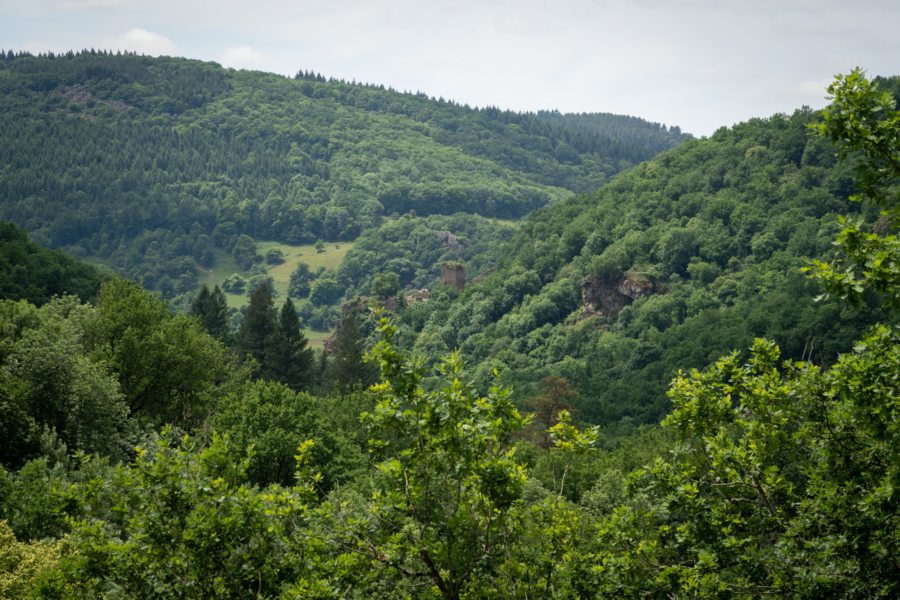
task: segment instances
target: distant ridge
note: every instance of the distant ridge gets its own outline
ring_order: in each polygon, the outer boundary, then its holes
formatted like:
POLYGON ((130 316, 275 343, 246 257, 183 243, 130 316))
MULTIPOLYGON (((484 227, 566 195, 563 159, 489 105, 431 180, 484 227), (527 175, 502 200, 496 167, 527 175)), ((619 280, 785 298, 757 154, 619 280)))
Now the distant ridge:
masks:
POLYGON ((321 75, 300 72, 296 79, 262 72, 228 70, 216 64, 179 58, 159 58, 92 50, 42 56, 6 51, 0 57, 0 216, 22 226, 40 243, 106 259, 153 288, 183 292, 196 287, 198 267, 215 252, 229 252, 240 235, 293 243, 352 239, 392 213, 443 214, 465 212, 512 219, 577 192, 597 188, 612 175, 686 139, 679 131, 629 117, 609 118, 608 135, 600 125, 588 130, 543 114, 523 114, 491 108, 475 109, 418 94, 400 93, 377 86, 327 80, 321 75), (147 262, 161 268, 146 270, 147 262))

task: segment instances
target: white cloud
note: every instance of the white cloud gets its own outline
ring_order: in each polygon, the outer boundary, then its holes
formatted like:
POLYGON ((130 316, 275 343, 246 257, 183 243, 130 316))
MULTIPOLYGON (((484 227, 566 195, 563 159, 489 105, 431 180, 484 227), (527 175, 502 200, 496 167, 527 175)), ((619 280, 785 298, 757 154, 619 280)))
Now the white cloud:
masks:
POLYGON ((140 28, 133 28, 125 33, 112 39, 109 43, 114 50, 129 50, 144 54, 156 56, 164 55, 173 56, 179 54, 179 48, 175 43, 163 35, 140 28))
POLYGON ((308 68, 326 75, 384 84, 399 89, 416 90, 466 103, 520 109, 557 108, 564 111, 595 111, 633 114, 699 134, 709 134, 722 124, 824 103, 825 88, 833 75, 860 64, 873 75, 897 73, 900 41, 893 26, 900 18, 898 0, 684 0, 309 0, 217 0, 214 8, 199 0, 0 0, 0 39, 3 47, 61 51, 88 47, 129 49, 154 54, 182 54, 231 66, 290 74, 308 68), (132 28, 137 24, 172 37, 178 44, 152 31, 132 28))
POLYGON ((62 0, 56 4, 56 7, 64 11, 75 12, 110 10, 125 8, 130 4, 130 0, 62 0))
POLYGON ((236 68, 262 68, 266 62, 262 52, 250 46, 244 45, 228 47, 219 58, 219 62, 225 66, 236 68))

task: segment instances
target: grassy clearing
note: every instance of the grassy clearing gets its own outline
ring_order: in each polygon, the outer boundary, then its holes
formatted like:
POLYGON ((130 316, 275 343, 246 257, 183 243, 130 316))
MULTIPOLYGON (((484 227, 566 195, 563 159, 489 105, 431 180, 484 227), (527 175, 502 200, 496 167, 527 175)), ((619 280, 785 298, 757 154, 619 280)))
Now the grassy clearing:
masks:
POLYGON ((308 345, 313 348, 321 348, 323 345, 323 340, 330 336, 331 332, 316 331, 311 329, 305 329, 304 332, 308 340, 308 345))
POLYGON ((522 219, 508 219, 492 218, 488 218, 488 220, 496 224, 503 225, 514 229, 519 227, 522 219))
POLYGON ((259 242, 258 247, 260 254, 264 256, 268 250, 277 249, 282 251, 285 258, 285 263, 268 267, 268 274, 272 277, 275 289, 280 297, 286 297, 290 276, 300 262, 306 263, 313 272, 322 267, 329 269, 337 268, 349 250, 352 246, 352 242, 326 243, 322 253, 317 252, 313 245, 292 246, 273 242, 259 242))
MULTIPOLYGON (((267 241, 258 243, 258 253, 263 256, 270 250, 277 249, 283 253, 286 262, 278 265, 267 266, 267 274, 272 277, 275 290, 279 298, 286 298, 291 273, 300 262, 306 262, 314 272, 321 267, 330 269, 337 268, 351 247, 353 242, 326 243, 323 252, 318 252, 313 245, 303 245, 297 246, 267 241)), ((230 254, 220 250, 215 250, 215 263, 212 268, 203 270, 199 282, 208 286, 221 285, 225 278, 234 273, 239 273, 238 265, 230 254)), ((228 307, 241 308, 249 302, 246 294, 226 294, 228 307)))
POLYGON ((211 288, 217 285, 221 285, 222 281, 229 275, 238 271, 238 266, 231 254, 222 250, 217 248, 213 250, 215 261, 213 267, 209 269, 200 268, 199 284, 204 284, 211 288))
MULTIPOLYGON (((272 278, 277 297, 275 303, 278 308, 287 294, 290 276, 300 262, 306 263, 313 272, 322 267, 329 269, 337 268, 352 246, 352 242, 326 243, 323 252, 318 252, 313 245, 294 246, 275 242, 258 242, 258 253, 263 256, 270 250, 277 249, 283 253, 286 262, 278 265, 267 266, 267 273, 272 278)), ((234 273, 240 273, 238 266, 230 254, 220 250, 215 250, 215 265, 210 269, 203 269, 199 282, 208 286, 221 285, 225 278, 234 273)), ((240 309, 248 304, 249 299, 246 293, 241 294, 226 294, 227 305, 231 308, 240 309)), ((311 347, 319 348, 330 332, 320 332, 307 329, 305 333, 311 347)))

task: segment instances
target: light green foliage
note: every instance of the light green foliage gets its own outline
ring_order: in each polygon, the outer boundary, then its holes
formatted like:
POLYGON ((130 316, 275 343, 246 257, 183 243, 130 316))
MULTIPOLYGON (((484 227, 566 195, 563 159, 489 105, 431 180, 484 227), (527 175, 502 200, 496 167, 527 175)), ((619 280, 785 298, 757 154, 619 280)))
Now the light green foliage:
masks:
POLYGON ((595 446, 599 438, 599 432, 597 427, 591 427, 580 431, 572 422, 572 417, 568 410, 561 410, 558 416, 558 422, 550 428, 549 432, 553 443, 553 449, 564 454, 580 455, 585 453, 595 446))
POLYGON ((307 439, 315 442, 308 454, 309 465, 322 475, 315 490, 320 494, 326 493, 335 485, 345 481, 363 466, 365 458, 361 448, 347 439, 350 433, 330 426, 332 402, 292 391, 283 385, 262 380, 245 385, 222 398, 211 421, 212 428, 228 435, 231 441, 229 448, 236 461, 244 449, 252 447, 254 453, 248 458, 247 473, 249 481, 263 486, 274 482, 287 486, 295 484, 295 456, 297 446, 307 439))
MULTIPOLYGON (((69 456, 68 449, 49 434, 44 434, 42 451, 44 456, 29 461, 16 471, 0 471, 0 518, 6 521, 21 541, 59 538, 70 531, 69 518, 81 514, 82 506, 71 494, 73 484, 106 479, 110 476, 109 458, 86 455, 78 451, 69 456)), ((99 491, 96 500, 100 504, 109 500, 99 491)))
POLYGON ((200 423, 208 414, 214 397, 220 389, 247 375, 236 367, 235 362, 222 343, 208 335, 196 320, 185 315, 171 315, 163 302, 134 283, 121 280, 112 280, 102 286, 96 317, 87 328, 91 354, 108 362, 116 374, 132 415, 147 418, 156 425, 168 422, 190 426, 200 423))
POLYGON ((602 590, 651 590, 660 594, 735 595, 743 597, 792 593, 804 596, 889 597, 896 593, 895 562, 900 546, 895 534, 899 518, 894 484, 900 473, 894 449, 900 441, 900 385, 899 332, 880 327, 826 372, 804 362, 779 364, 778 348, 770 342, 756 341, 748 362, 742 364, 734 353, 706 371, 678 375, 669 392, 675 408, 664 424, 678 432, 681 442, 670 459, 662 459, 631 477, 629 497, 645 496, 650 503, 623 505, 601 525, 596 562, 609 565, 599 579, 602 590))
POLYGON ((43 573, 56 565, 64 553, 68 551, 69 545, 64 541, 48 542, 36 541, 28 543, 17 541, 12 531, 5 521, 0 521, 0 599, 11 600, 26 598, 37 580, 43 573))
POLYGON ((882 210, 881 228, 874 231, 859 219, 842 219, 840 232, 834 242, 842 254, 832 263, 814 260, 811 269, 827 290, 857 305, 862 303, 864 290, 869 289, 879 293, 892 308, 900 308, 900 242, 895 233, 897 220, 900 216, 900 113, 896 106, 896 99, 887 91, 880 91, 877 84, 868 80, 859 68, 844 76, 839 76, 829 88, 833 103, 824 111, 824 122, 815 126, 816 131, 836 143, 842 159, 856 158, 856 182, 860 193, 852 198, 856 202, 871 201, 882 210))
POLYGON ((553 445, 547 458, 553 479, 553 492, 539 488, 536 480, 530 480, 529 502, 516 513, 517 523, 516 538, 507 545, 505 555, 506 559, 492 583, 495 587, 487 597, 556 598, 578 598, 585 588, 580 583, 579 564, 593 532, 591 517, 579 507, 566 499, 566 479, 570 469, 576 461, 592 458, 599 438, 598 428, 578 429, 574 424, 570 412, 563 408, 557 415, 557 421, 548 432, 553 445))
POLYGON ((38 428, 50 429, 73 450, 84 450, 121 458, 127 447, 128 431, 128 407, 117 380, 110 372, 110 362, 103 357, 92 355, 89 340, 97 310, 78 303, 77 298, 70 296, 53 300, 34 313, 35 321, 31 327, 17 328, 15 322, 5 322, 7 348, 0 370, 6 404, 19 415, 18 419, 25 428, 17 433, 22 439, 10 438, 0 443, 22 443, 35 450, 38 428))
POLYGON ((856 166, 856 183, 861 193, 856 199, 871 198, 884 208, 896 207, 900 192, 896 187, 900 173, 900 112, 896 107, 896 100, 889 91, 879 89, 878 84, 867 79, 863 70, 858 68, 845 75, 839 75, 828 89, 832 103, 823 110, 824 122, 815 126, 816 131, 838 145, 841 158, 846 159, 858 151, 862 156, 856 166))
MULTIPOLYGON (((580 430, 573 424, 571 413, 564 409, 558 413, 557 421, 549 430, 549 435, 552 442, 551 454, 559 457, 558 461, 563 465, 555 486, 555 490, 560 498, 564 496, 566 477, 573 460, 584 456, 594 449, 599 439, 599 431, 596 426, 580 430)), ((557 480, 556 469, 554 469, 554 480, 557 480)))
MULTIPOLYGON (((196 441, 186 438, 178 442, 164 431, 163 438, 139 450, 138 457, 130 467, 121 467, 106 485, 112 501, 104 506, 95 505, 92 515, 77 523, 72 539, 77 552, 62 561, 53 576, 43 582, 40 591, 43 597, 250 598, 276 596, 289 583, 318 586, 307 581, 308 570, 303 538, 293 538, 306 519, 306 503, 312 492, 306 477, 294 488, 268 487, 261 490, 246 484, 246 460, 236 461, 226 438, 216 436, 207 448, 199 447, 196 441)), ((95 488, 89 485, 78 488, 83 502, 89 503, 95 488)), ((302 444, 297 458, 304 461, 310 445, 302 444)))
POLYGON ((378 466, 372 480, 373 491, 363 511, 347 530, 347 550, 365 553, 377 567, 404 576, 425 595, 430 588, 444 598, 457 598, 486 586, 502 561, 505 544, 512 540, 526 471, 516 458, 511 444, 523 421, 504 390, 494 387, 486 396, 480 396, 461 380, 460 360, 452 356, 441 368, 445 386, 431 392, 422 389, 423 370, 395 349, 396 328, 382 319, 382 338, 371 355, 381 368, 382 381, 374 386, 375 408, 362 418, 370 430, 370 450, 378 466))
POLYGON ((398 294, 400 290, 400 281, 399 277, 396 273, 391 272, 387 273, 376 273, 373 278, 372 283, 372 293, 378 298, 383 300, 398 294))

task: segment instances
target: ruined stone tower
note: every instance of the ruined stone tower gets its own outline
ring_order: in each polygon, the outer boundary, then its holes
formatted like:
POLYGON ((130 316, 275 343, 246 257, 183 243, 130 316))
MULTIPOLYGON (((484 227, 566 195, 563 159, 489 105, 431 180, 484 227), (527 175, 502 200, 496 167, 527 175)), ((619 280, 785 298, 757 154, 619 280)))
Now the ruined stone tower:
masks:
POLYGON ((464 266, 460 263, 444 263, 442 266, 441 278, 440 280, 442 284, 450 286, 460 290, 465 289, 465 277, 464 266))

